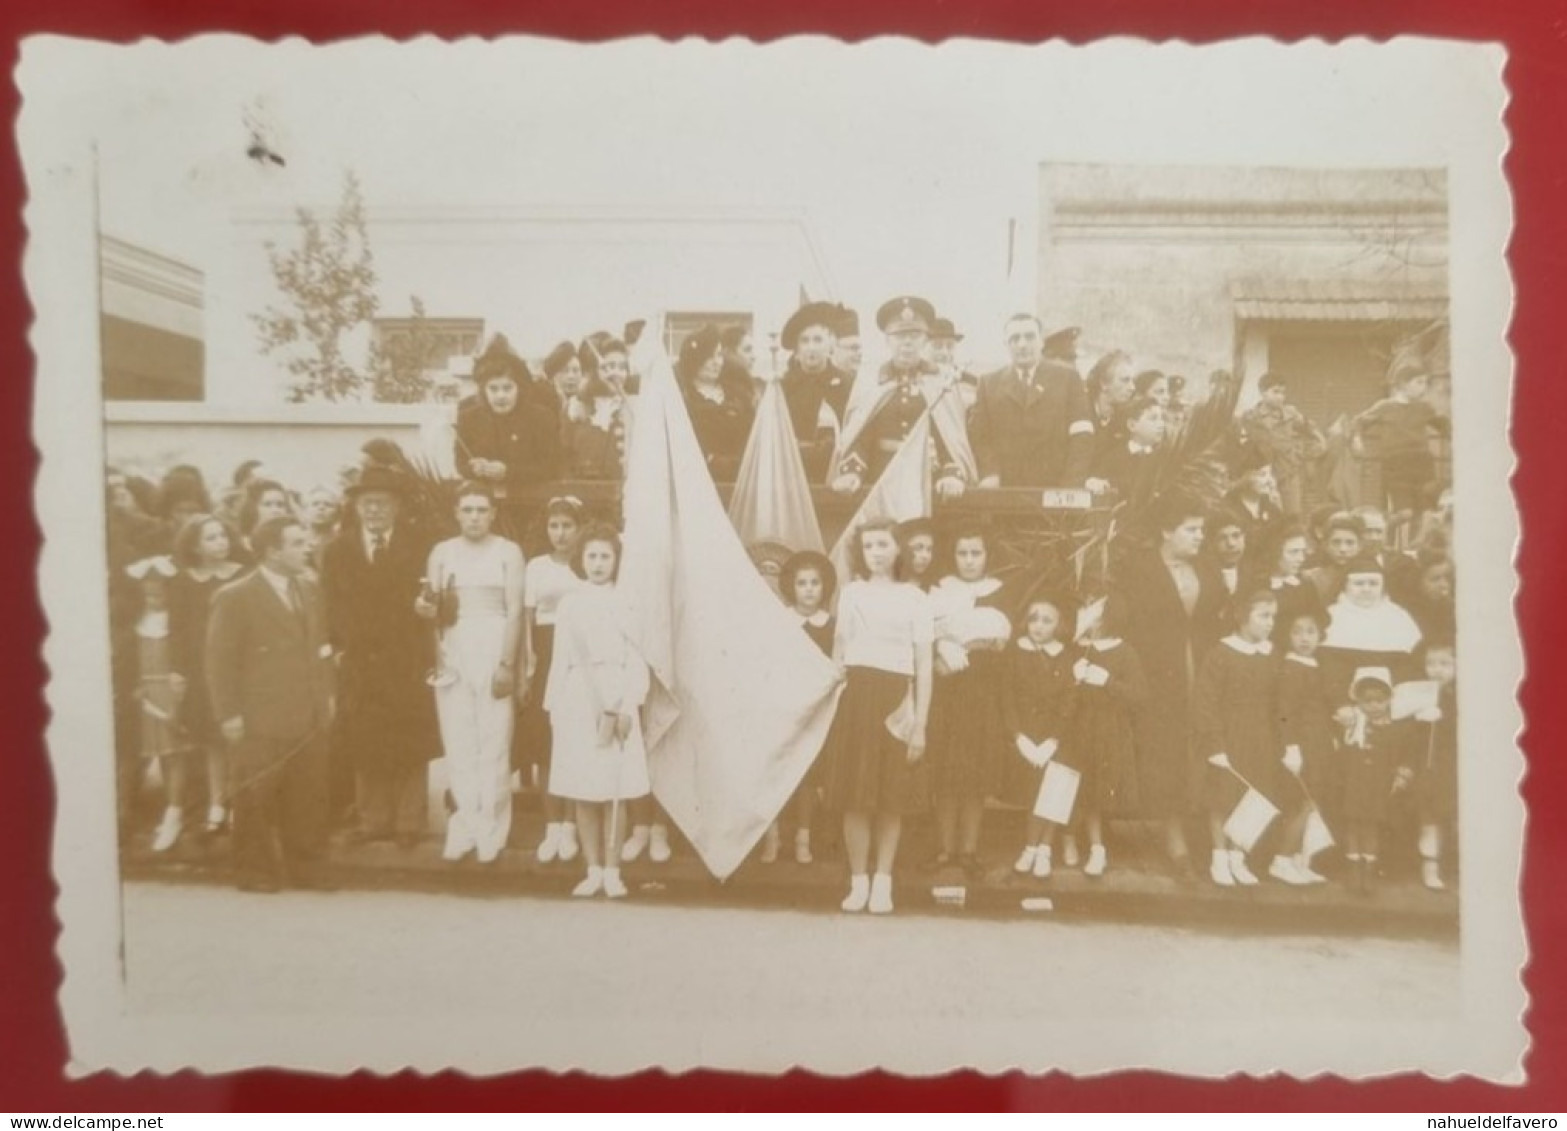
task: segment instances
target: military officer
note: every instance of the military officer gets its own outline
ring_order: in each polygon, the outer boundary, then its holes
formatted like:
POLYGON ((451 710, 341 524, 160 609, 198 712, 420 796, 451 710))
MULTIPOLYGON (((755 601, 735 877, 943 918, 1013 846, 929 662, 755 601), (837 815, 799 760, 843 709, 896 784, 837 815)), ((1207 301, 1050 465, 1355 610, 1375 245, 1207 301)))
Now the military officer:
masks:
POLYGON ((937 317, 929 301, 915 296, 899 296, 882 305, 876 321, 887 337, 891 359, 879 370, 874 386, 863 386, 851 400, 833 465, 831 487, 836 491, 850 494, 875 481, 928 408, 931 412, 937 494, 944 498, 958 498, 978 477, 967 434, 964 403, 955 390, 955 375, 944 375, 924 355, 930 330, 937 317))

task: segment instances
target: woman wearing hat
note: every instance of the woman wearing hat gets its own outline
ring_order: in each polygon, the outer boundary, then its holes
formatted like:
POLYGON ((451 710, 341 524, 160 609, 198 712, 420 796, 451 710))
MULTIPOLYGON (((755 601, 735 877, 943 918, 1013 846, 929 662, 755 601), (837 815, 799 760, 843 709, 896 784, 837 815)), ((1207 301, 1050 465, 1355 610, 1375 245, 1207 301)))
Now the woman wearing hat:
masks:
POLYGON ((479 401, 468 410, 460 412, 456 428, 456 463, 461 475, 490 484, 498 499, 503 500, 528 486, 557 478, 560 470, 560 439, 556 415, 540 403, 528 368, 498 337, 475 364, 474 377, 479 387, 479 401))
POLYGON ((750 433, 754 412, 750 388, 743 382, 724 379, 724 361, 720 335, 715 327, 706 326, 683 341, 675 369, 697 439, 714 479, 723 483, 733 480, 750 433))
POLYGON ((780 331, 780 345, 792 354, 780 382, 795 435, 810 481, 818 483, 825 479, 850 395, 852 377, 832 364, 835 322, 839 311, 832 303, 818 302, 805 304, 791 316, 780 331))

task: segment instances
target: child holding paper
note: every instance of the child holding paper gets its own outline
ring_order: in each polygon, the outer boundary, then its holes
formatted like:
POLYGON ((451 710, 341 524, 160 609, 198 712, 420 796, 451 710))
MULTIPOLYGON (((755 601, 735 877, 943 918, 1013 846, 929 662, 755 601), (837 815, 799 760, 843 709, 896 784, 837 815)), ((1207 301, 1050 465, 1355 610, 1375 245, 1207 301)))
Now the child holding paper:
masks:
POLYGON ((1271 643, 1278 603, 1272 591, 1260 590, 1242 598, 1236 608, 1236 630, 1205 656, 1194 689, 1192 716, 1196 751, 1205 761, 1203 794, 1212 836, 1211 878, 1218 886, 1253 885, 1259 882, 1245 860, 1269 822, 1260 819, 1271 809, 1276 816, 1280 749, 1276 714, 1278 674, 1271 643))
POLYGON ((1278 687, 1278 719, 1283 748, 1282 766, 1289 776, 1282 798, 1295 798, 1286 808, 1287 818, 1275 858, 1269 868, 1269 875, 1287 884, 1316 884, 1325 880, 1310 867, 1314 850, 1319 850, 1320 828, 1313 822, 1325 820, 1318 802, 1331 794, 1329 784, 1334 748, 1332 721, 1334 705, 1316 655, 1328 620, 1321 609, 1309 608, 1297 613, 1284 629, 1287 650, 1280 665, 1278 687), (1319 829, 1319 835, 1307 841, 1308 824, 1319 829))
POLYGON ((1077 655, 1062 642, 1062 623, 1068 611, 1065 600, 1055 597, 1040 597, 1030 601, 1025 616, 1025 632, 1006 653, 1002 701, 1002 720, 1017 752, 1008 762, 1005 791, 1009 800, 1029 810, 1025 842, 1013 870, 1045 879, 1052 870, 1052 846, 1056 825, 1035 814, 1047 765, 1056 756, 1070 714, 1075 682, 1073 667, 1077 655))
POLYGON ((1413 781, 1420 823, 1418 846, 1422 861, 1422 881, 1429 890, 1443 890, 1445 886, 1441 873, 1441 860, 1446 832, 1453 826, 1457 816, 1457 733, 1456 652, 1452 642, 1443 640, 1427 642, 1424 656, 1425 674, 1437 687, 1437 703, 1418 710, 1413 716, 1424 732, 1424 744, 1416 744, 1413 781))
POLYGON ((1112 600, 1080 632, 1087 640, 1072 670, 1076 685, 1064 751, 1058 758, 1081 772, 1077 810, 1090 847, 1083 873, 1091 878, 1103 875, 1108 863, 1102 824, 1103 815, 1136 811, 1135 717, 1146 699, 1147 686, 1137 653, 1120 638, 1122 607, 1112 600))

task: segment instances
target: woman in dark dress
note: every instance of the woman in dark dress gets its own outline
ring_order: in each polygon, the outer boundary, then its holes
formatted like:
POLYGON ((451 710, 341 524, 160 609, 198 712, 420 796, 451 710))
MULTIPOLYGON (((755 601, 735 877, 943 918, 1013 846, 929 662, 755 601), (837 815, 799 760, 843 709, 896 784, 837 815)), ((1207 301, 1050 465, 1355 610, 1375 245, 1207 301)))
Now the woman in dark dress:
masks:
POLYGON ((1122 614, 1128 642, 1141 660, 1148 685, 1148 699, 1137 726, 1138 791, 1142 815, 1164 822, 1170 861, 1180 875, 1190 873, 1190 861, 1183 823, 1194 801, 1190 778, 1189 712, 1191 687, 1198 664, 1222 633, 1222 614, 1228 595, 1214 566, 1201 556, 1205 518, 1200 503, 1176 496, 1159 501, 1156 517, 1156 546, 1130 558, 1116 575, 1115 596, 1126 603, 1122 614))
POLYGON ((213 716, 205 676, 205 655, 208 615, 213 594, 242 571, 242 565, 231 556, 238 539, 222 520, 206 513, 187 520, 174 539, 174 560, 179 569, 168 585, 171 669, 183 686, 179 720, 192 747, 202 758, 206 773, 207 803, 205 825, 208 832, 219 831, 227 822, 226 782, 227 745, 213 716))
POLYGON ((1282 745, 1279 738, 1277 712, 1278 667, 1272 655, 1271 641, 1278 601, 1269 591, 1258 591, 1243 598, 1236 604, 1236 631, 1208 651, 1193 692, 1192 727, 1205 799, 1212 846, 1210 876, 1217 886, 1255 885, 1258 881, 1245 859, 1252 846, 1236 842, 1225 830, 1226 819, 1249 787, 1277 806, 1284 786, 1280 779, 1282 745))
POLYGON ((751 390, 746 383, 724 375, 724 360, 719 332, 710 325, 689 336, 682 345, 676 371, 697 439, 714 479, 723 483, 733 480, 750 433, 754 415, 751 390))
POLYGON ((1010 735, 1003 735, 1001 721, 1002 652, 1011 638, 1011 624, 1002 610, 1002 582, 989 574, 989 537, 978 528, 961 531, 953 543, 954 574, 942 578, 930 593, 935 623, 935 674, 929 730, 932 795, 936 811, 938 842, 937 866, 945 866, 955 857, 965 869, 976 869, 985 801, 998 792, 1003 751, 1010 745, 1010 735))
POLYGON ((543 405, 534 389, 548 389, 534 381, 525 364, 508 350, 500 351, 491 348, 476 361, 474 377, 480 392, 476 403, 459 414, 456 429, 456 464, 462 476, 487 483, 495 494, 504 532, 515 540, 521 537, 527 519, 513 499, 529 486, 558 478, 561 468, 560 431, 557 414, 543 405))

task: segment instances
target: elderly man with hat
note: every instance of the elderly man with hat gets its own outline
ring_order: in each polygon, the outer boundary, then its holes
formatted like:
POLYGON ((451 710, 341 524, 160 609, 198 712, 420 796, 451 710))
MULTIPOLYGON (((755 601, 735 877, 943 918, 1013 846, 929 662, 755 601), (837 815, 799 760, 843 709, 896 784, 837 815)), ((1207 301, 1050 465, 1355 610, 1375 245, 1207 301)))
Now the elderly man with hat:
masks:
POLYGON ((1012 364, 981 379, 969 424, 983 487, 1075 487, 1084 484, 1093 452, 1094 428, 1091 410, 1080 375, 1069 363, 1045 356, 1040 320, 1032 314, 1020 313, 1008 319, 1003 329, 1012 364))
POLYGON ((971 409, 977 398, 978 376, 962 369, 957 360, 957 346, 965 336, 957 330, 953 320, 939 316, 932 325, 928 343, 928 358, 942 373, 955 375, 958 382, 958 390, 967 409, 971 409))
POLYGON ((875 481, 928 409, 931 413, 937 492, 943 498, 959 497, 978 476, 965 422, 965 408, 954 376, 945 376, 923 355, 936 312, 927 300, 914 296, 898 296, 879 308, 876 320, 888 339, 891 357, 879 370, 874 386, 861 383, 852 394, 838 448, 834 455, 831 485, 834 491, 850 494, 875 481))
POLYGON ((338 664, 339 698, 334 756, 346 758, 355 774, 360 839, 414 842, 422 826, 426 762, 439 753, 432 694, 425 680, 434 656, 431 628, 413 612, 430 546, 403 514, 410 488, 406 474, 371 464, 347 493, 352 517, 322 553, 321 582, 326 600, 328 636, 338 664))
POLYGON ((792 354, 779 382, 808 477, 815 483, 824 480, 852 387, 852 376, 835 367, 831 362, 835 341, 834 329, 842 315, 839 306, 824 302, 807 302, 786 321, 780 333, 780 345, 792 354))

